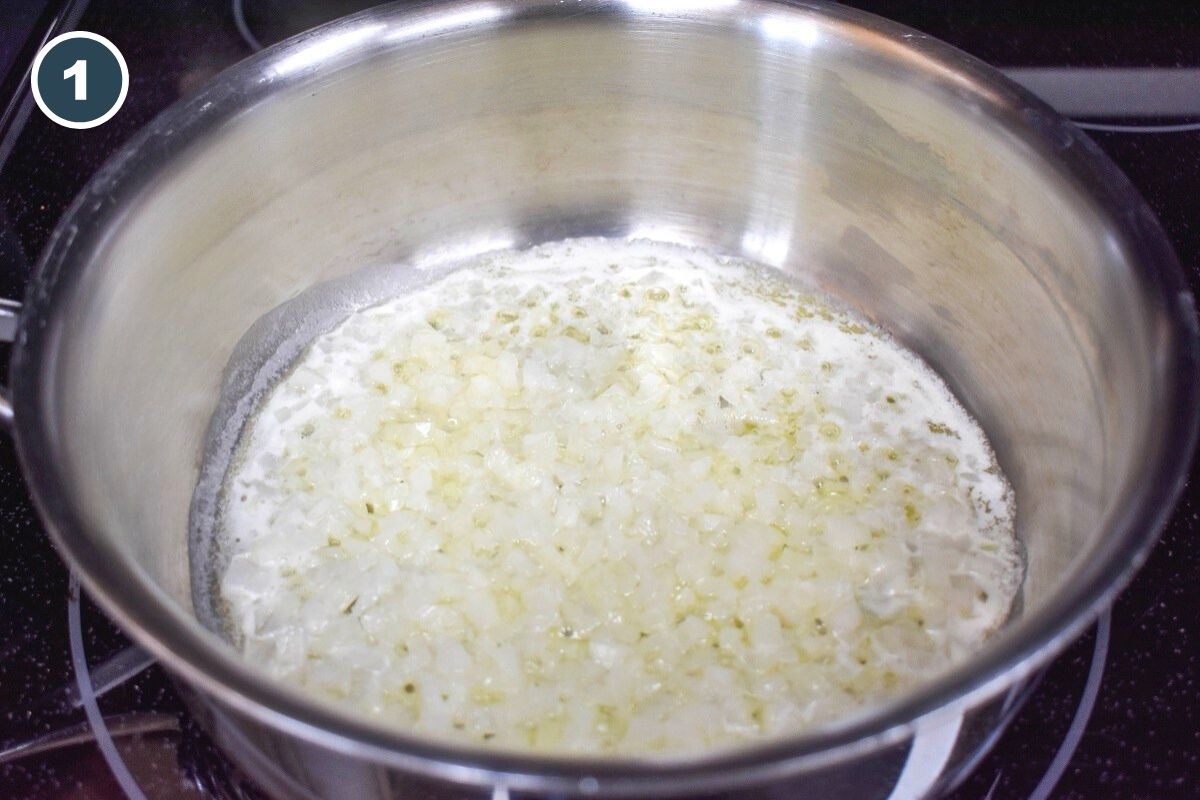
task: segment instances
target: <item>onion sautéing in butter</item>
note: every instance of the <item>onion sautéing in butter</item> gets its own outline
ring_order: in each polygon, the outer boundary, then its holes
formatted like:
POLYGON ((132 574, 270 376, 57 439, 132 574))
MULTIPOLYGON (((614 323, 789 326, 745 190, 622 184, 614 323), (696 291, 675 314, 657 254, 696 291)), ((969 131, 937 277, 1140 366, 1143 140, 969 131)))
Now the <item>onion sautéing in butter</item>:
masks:
POLYGON ((579 240, 477 259, 415 293, 356 314, 316 342, 264 400, 227 480, 221 532, 229 559, 218 588, 244 655, 292 684, 424 734, 518 749, 638 754, 693 751, 791 733, 900 692, 963 659, 1004 621, 1020 580, 1011 494, 980 429, 926 365, 877 329, 759 267, 668 245, 579 240))

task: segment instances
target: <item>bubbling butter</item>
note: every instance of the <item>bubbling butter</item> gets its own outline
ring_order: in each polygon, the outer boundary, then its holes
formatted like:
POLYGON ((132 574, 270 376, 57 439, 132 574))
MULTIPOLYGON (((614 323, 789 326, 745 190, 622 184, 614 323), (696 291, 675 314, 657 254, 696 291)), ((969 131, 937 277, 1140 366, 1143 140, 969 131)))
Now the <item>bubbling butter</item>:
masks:
POLYGON ((1021 578, 1010 491, 982 432, 932 370, 879 329, 762 267, 671 245, 600 240, 573 240, 477 258, 422 289, 358 313, 316 341, 262 401, 226 479, 220 533, 228 562, 217 583, 229 626, 246 658, 287 682, 418 734, 511 749, 638 755, 691 752, 785 735, 894 696, 965 659, 1005 620, 1021 578))

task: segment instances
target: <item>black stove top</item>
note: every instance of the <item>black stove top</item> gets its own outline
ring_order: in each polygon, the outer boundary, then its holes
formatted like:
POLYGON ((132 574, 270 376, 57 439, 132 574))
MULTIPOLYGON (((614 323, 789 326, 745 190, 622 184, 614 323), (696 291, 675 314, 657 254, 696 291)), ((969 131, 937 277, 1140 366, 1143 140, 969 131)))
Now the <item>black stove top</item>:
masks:
MULTIPOLYGON (((369 3, 358 0, 179 0, 132 8, 119 0, 43 0, 17 4, 0 10, 0 105, 15 97, 0 119, 0 296, 20 297, 29 271, 65 206, 104 159, 156 113, 256 47, 369 3), (90 131, 67 130, 51 123, 29 103, 25 71, 45 36, 74 28, 97 32, 113 40, 125 55, 132 80, 126 104, 111 121, 90 131)), ((262 795, 229 766, 189 717, 165 675, 84 597, 79 597, 32 510, 11 444, 0 436, 0 796, 12 798, 250 798, 262 795), (107 736, 92 734, 75 665, 86 664, 107 736)), ((1200 798, 1200 503, 1200 484, 1193 481, 1149 562, 1105 618, 1054 662, 994 749, 951 796, 955 800, 1018 798, 1200 798)), ((1200 5, 1135 2, 1048 4, 897 0, 851 3, 913 25, 1006 69, 1092 128, 1094 138, 1131 177, 1165 225, 1193 284, 1200 291, 1200 128, 1200 38, 1200 5)))

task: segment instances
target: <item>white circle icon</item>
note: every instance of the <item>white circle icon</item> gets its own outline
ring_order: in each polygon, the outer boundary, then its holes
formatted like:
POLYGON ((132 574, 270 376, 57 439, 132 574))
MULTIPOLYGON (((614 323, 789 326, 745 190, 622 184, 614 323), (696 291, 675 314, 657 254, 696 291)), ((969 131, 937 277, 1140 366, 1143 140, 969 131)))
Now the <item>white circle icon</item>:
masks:
POLYGON ((40 49, 35 58, 30 77, 33 96, 38 107, 51 121, 68 128, 80 130, 96 127, 111 119, 122 106, 129 90, 129 71, 123 55, 111 41, 100 35, 85 31, 73 31, 56 36, 40 49))

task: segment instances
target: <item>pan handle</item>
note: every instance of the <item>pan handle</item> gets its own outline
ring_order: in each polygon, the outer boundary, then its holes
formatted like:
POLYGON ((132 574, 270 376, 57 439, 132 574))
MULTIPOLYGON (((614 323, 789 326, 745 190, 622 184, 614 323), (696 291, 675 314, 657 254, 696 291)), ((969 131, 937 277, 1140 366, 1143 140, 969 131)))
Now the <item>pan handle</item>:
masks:
MULTIPOLYGON (((16 341, 21 303, 14 301, 0 298, 0 342, 11 343, 16 341)), ((9 432, 13 430, 14 418, 9 389, 0 385, 0 427, 9 432)))

